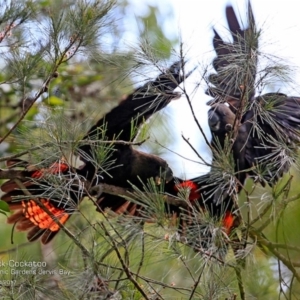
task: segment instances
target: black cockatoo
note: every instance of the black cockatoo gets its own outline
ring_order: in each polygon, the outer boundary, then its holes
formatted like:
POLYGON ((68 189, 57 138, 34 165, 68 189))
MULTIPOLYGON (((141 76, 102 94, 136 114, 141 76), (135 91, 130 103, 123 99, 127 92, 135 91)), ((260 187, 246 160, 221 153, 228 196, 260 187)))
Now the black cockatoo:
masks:
MULTIPOLYGON (((60 228, 77 208, 82 199, 89 193, 90 189, 100 183, 105 183, 127 188, 131 187, 130 183, 142 188, 142 183, 151 178, 157 179, 159 184, 161 179, 172 180, 172 171, 164 160, 156 156, 135 150, 129 143, 113 143, 117 140, 128 142, 133 140, 136 134, 132 133, 132 129, 139 126, 152 115, 163 108, 172 100, 177 98, 180 94, 174 91, 184 79, 181 73, 182 63, 176 62, 156 78, 137 89, 101 119, 90 129, 84 138, 85 143, 79 147, 78 153, 83 165, 76 169, 68 164, 65 159, 55 162, 50 166, 42 169, 31 165, 24 161, 18 160, 7 162, 10 168, 23 167, 21 179, 12 179, 6 182, 0 188, 5 194, 0 198, 9 204, 10 209, 15 212, 8 219, 8 223, 16 224, 16 228, 22 231, 29 231, 27 236, 29 241, 33 241, 41 237, 41 242, 46 244, 56 235, 60 228), (111 162, 109 170, 103 171, 97 164, 97 140, 111 141, 109 158, 111 162)), ((97 205, 98 209, 102 211, 108 207, 117 212, 127 212, 133 214, 138 213, 136 204, 131 203, 120 197, 102 193, 99 197, 97 205)))
POLYGON ((221 151, 225 151, 233 157, 235 175, 238 180, 239 191, 249 175, 264 185, 266 182, 271 185, 275 184, 290 167, 294 160, 300 138, 299 132, 300 128, 300 97, 291 97, 281 93, 268 93, 263 95, 255 96, 255 89, 263 75, 257 76, 258 46, 258 40, 260 33, 256 28, 251 6, 249 1, 248 6, 248 26, 242 30, 232 7, 226 7, 226 16, 233 43, 224 42, 216 31, 214 36, 213 43, 217 56, 212 63, 216 73, 208 77, 209 86, 207 93, 215 98, 210 102, 211 108, 208 113, 208 121, 212 135, 212 145, 216 154, 221 151))

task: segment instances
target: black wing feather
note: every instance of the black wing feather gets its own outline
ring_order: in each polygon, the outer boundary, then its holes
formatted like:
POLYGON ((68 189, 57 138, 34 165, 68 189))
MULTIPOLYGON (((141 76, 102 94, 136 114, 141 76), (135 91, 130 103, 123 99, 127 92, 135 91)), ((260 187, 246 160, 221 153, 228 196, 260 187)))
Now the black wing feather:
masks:
MULTIPOLYGON (((141 87, 136 89, 133 93, 129 95, 101 119, 92 127, 84 138, 85 139, 91 138, 94 139, 98 138, 97 128, 107 124, 105 135, 107 139, 112 140, 116 138, 125 141, 131 141, 136 135, 131 136, 132 121, 136 127, 140 126, 141 124, 155 113, 167 106, 171 100, 178 98, 180 95, 174 91, 185 78, 181 75, 182 67, 181 62, 175 62, 164 72, 159 75, 155 80, 148 82, 141 87)), ((184 77, 186 78, 191 74, 189 73, 184 77)))
POLYGON ((214 98, 212 104, 228 102, 234 107, 237 108, 241 99, 245 97, 250 99, 254 96, 255 84, 255 78, 257 70, 257 56, 256 52, 258 48, 258 39, 259 33, 256 29, 255 22, 250 2, 248 2, 248 26, 242 30, 232 6, 228 6, 226 9, 226 16, 229 29, 233 39, 233 43, 224 42, 215 29, 214 32, 213 45, 217 56, 213 61, 213 66, 216 72, 208 77, 209 86, 206 93, 214 98))

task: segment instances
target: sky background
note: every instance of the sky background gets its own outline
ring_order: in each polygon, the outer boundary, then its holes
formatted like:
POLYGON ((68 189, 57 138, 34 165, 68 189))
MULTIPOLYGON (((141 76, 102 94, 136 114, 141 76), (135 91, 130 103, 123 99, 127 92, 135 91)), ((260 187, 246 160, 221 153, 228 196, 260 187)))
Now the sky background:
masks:
MULTIPOLYGON (((174 13, 174 18, 163 20, 163 26, 166 33, 171 37, 180 35, 183 42, 186 54, 189 59, 189 65, 200 65, 199 69, 188 79, 187 86, 198 119, 209 137, 210 136, 207 124, 207 108, 206 103, 210 98, 204 94, 204 90, 200 87, 195 94, 195 84, 201 80, 201 68, 210 64, 215 54, 212 45, 213 32, 212 27, 216 28, 218 32, 225 36, 227 32, 227 24, 225 16, 225 6, 231 3, 243 25, 247 25, 246 14, 247 2, 242 0, 229 1, 219 0, 163 0, 159 1, 149 0, 148 3, 158 5, 163 14, 168 15, 172 6, 174 13)), ((300 91, 298 85, 300 81, 299 71, 300 61, 299 16, 300 4, 296 1, 287 0, 283 1, 259 0, 252 0, 251 2, 257 27, 263 29, 259 47, 260 51, 267 54, 284 60, 288 65, 293 66, 292 76, 294 83, 284 84, 280 87, 280 91, 291 95, 299 95, 300 91)), ((183 134, 205 158, 209 159, 210 155, 190 112, 186 100, 183 98, 170 104, 164 112, 172 124, 169 133, 175 143, 169 148, 183 156, 199 162, 199 158, 183 140, 180 135, 183 134)), ((192 178, 209 171, 209 169, 198 163, 184 159, 180 156, 169 153, 165 158, 172 166, 175 175, 181 177, 192 178)), ((132 0, 135 5, 136 11, 132 13, 142 15, 143 11, 138 0, 132 0)))

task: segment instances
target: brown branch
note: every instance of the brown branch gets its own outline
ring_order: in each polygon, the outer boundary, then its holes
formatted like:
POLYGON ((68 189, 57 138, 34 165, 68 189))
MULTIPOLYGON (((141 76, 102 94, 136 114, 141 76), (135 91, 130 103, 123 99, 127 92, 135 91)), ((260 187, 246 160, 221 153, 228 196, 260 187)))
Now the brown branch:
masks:
POLYGON ((300 265, 299 263, 293 262, 288 259, 283 255, 275 249, 272 242, 268 241, 267 239, 263 237, 261 233, 253 229, 251 231, 250 229, 249 235, 256 240, 258 244, 259 242, 262 246, 263 245, 268 248, 268 250, 284 264, 291 272, 296 279, 300 282, 300 276, 295 268, 295 267, 299 267, 300 265))
POLYGON ((135 280, 133 275, 129 268, 126 264, 122 257, 122 256, 114 239, 104 225, 103 222, 100 222, 100 225, 104 231, 106 236, 109 237, 110 240, 113 246, 117 256, 122 266, 122 271, 126 271, 125 272, 128 278, 133 284, 135 287, 141 294, 144 298, 149 300, 149 298, 142 288, 140 287, 139 283, 135 280))
MULTIPOLYGON (((124 188, 111 185, 110 185, 103 183, 104 184, 100 184, 100 188, 102 188, 103 192, 113 195, 120 196, 120 195, 128 198, 132 198, 135 194, 133 191, 124 188)), ((189 206, 188 202, 180 199, 176 197, 165 194, 164 194, 162 198, 167 203, 175 206, 179 206, 184 208, 188 208, 189 206)), ((152 193, 145 192, 145 194, 152 195, 152 193)))
MULTIPOLYGON (((103 183, 102 183, 97 186, 92 188, 94 188, 99 187, 103 192, 109 194, 118 196, 122 196, 130 198, 131 198, 136 194, 132 190, 116 186, 103 183)), ((10 169, 6 170, 0 169, 0 179, 31 179, 27 177, 26 177, 24 173, 24 171, 10 169)), ((166 203, 171 204, 175 206, 179 206, 184 208, 188 208, 189 206, 188 202, 187 202, 176 197, 165 194, 164 194, 162 198, 166 203)), ((147 193, 147 194, 152 195, 151 193, 147 193)))
MULTIPOLYGON (((44 82, 42 87, 29 104, 23 111, 19 119, 10 129, 4 136, 5 137, 0 138, 0 144, 12 133, 24 118, 30 109, 33 105, 44 92, 48 91, 48 86, 50 82, 53 77, 53 72, 52 74, 48 76, 48 77, 44 82)), ((27 99, 26 97, 25 101, 27 99)))
POLYGON ((196 292, 196 290, 198 286, 203 275, 203 270, 204 272, 205 264, 202 268, 201 272, 200 270, 197 280, 194 283, 192 287, 192 290, 188 300, 191 300, 195 297, 193 297, 196 292))
POLYGON ((2 43, 2 42, 15 27, 20 25, 23 22, 21 22, 18 24, 14 24, 17 19, 17 17, 15 17, 10 23, 10 24, 6 26, 4 32, 3 31, 1 32, 2 34, 0 38, 0 43, 2 43))

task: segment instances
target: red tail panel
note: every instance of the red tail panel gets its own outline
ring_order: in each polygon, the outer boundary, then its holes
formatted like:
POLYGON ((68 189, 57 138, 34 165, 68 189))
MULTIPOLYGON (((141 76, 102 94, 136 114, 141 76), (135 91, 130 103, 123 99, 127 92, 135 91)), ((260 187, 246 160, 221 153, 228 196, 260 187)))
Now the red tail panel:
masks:
MULTIPOLYGON (((64 208, 57 207, 57 202, 55 202, 50 199, 40 198, 37 194, 37 198, 29 199, 21 198, 28 194, 13 180, 9 180, 1 186, 2 191, 7 192, 2 196, 2 200, 8 202, 10 209, 15 212, 6 220, 10 224, 16 224, 16 228, 21 231, 29 231, 27 237, 29 241, 33 241, 40 237, 43 244, 44 243, 48 243, 60 229, 60 226, 56 223, 65 224, 71 215, 66 212, 64 208), (40 201, 44 207, 38 203, 40 201)), ((54 175, 69 172, 69 167, 65 162, 60 161, 54 163, 48 168, 38 169, 29 165, 30 164, 25 165, 24 176, 29 178, 21 180, 24 187, 27 188, 30 194, 30 188, 40 185, 37 180, 41 179, 50 174, 54 175), (30 178, 36 179, 32 182, 30 178)), ((41 195, 43 193, 42 188, 31 189, 33 194, 37 189, 41 195)), ((43 185, 47 184, 47 180, 43 181, 43 185)))
POLYGON ((223 226, 225 227, 227 235, 228 233, 229 235, 232 228, 234 223, 234 219, 235 219, 233 214, 230 212, 228 211, 227 210, 223 219, 223 226))
POLYGON ((199 187, 196 183, 190 180, 186 180, 174 186, 174 190, 177 192, 184 189, 184 190, 188 189, 190 190, 189 199, 191 201, 196 201, 201 198, 201 195, 199 187))

